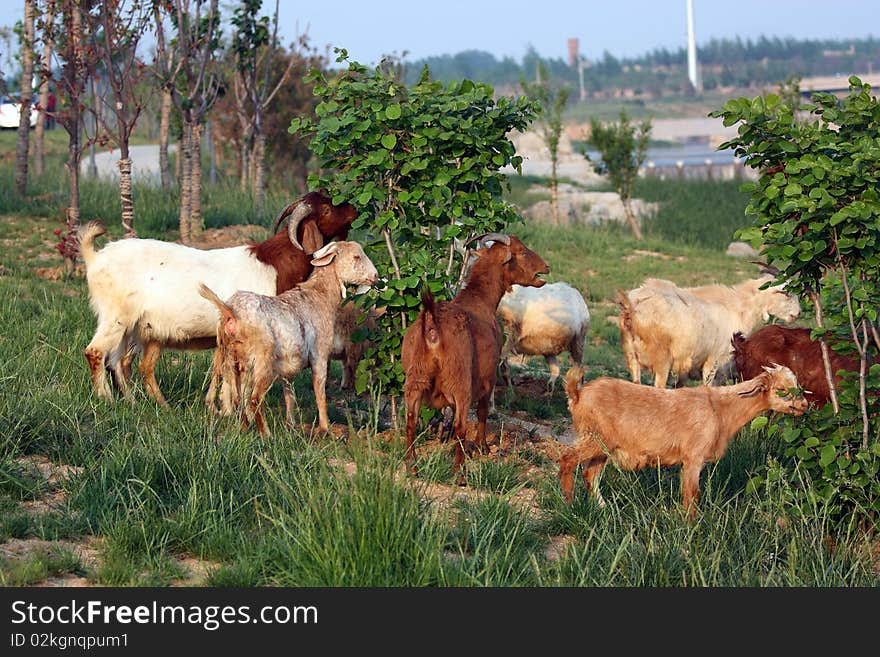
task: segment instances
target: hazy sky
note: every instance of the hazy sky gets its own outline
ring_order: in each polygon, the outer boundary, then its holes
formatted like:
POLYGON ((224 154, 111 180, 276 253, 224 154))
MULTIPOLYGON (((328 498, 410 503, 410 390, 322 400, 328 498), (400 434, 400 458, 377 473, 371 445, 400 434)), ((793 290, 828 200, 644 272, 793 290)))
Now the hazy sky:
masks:
MULTIPOLYGON (((568 37, 580 38, 581 52, 590 59, 600 58, 606 49, 617 57, 637 55, 661 46, 673 49, 686 44, 685 0, 308 0, 280 0, 281 34, 286 44, 307 27, 314 45, 346 47, 352 58, 366 64, 376 63, 384 53, 409 51, 408 60, 471 49, 487 50, 497 56, 510 55, 519 61, 531 43, 542 56, 566 58, 568 37)), ((760 35, 805 38, 841 38, 880 35, 880 0, 694 0, 697 44, 716 37, 756 38, 760 35)), ((22 13, 23 0, 0 0, 0 25, 11 25, 22 13)), ((226 16, 234 0, 219 0, 226 16)), ((264 0, 264 12, 273 11, 275 0, 264 0)))
MULTIPOLYGON (((686 0, 442 0, 438 1, 400 0, 356 1, 348 0, 280 0, 281 27, 287 39, 307 26, 314 43, 346 47, 353 59, 366 63, 376 62, 383 53, 409 51, 408 60, 476 48, 520 59, 530 43, 544 56, 565 58, 567 37, 579 37, 582 53, 590 59, 600 58, 606 49, 617 57, 637 55, 657 47, 677 48, 686 44, 686 0)), ((880 33, 880 0, 694 0, 695 24, 698 44, 714 37, 790 36, 800 38, 831 38, 864 37, 880 33)), ((264 0, 264 9, 275 4, 270 0, 264 0)))

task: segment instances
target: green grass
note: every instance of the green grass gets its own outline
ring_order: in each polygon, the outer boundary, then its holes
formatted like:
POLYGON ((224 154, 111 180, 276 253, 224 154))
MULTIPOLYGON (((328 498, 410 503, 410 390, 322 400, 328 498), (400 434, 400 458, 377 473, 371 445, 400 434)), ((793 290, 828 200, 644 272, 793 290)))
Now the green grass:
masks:
POLYGON ((84 573, 79 557, 71 551, 64 548, 60 548, 49 552, 35 552, 22 560, 15 560, 0 558, 0 586, 25 586, 41 582, 48 578, 70 573, 81 575, 84 573))
MULTIPOLYGON (((500 460, 495 454, 468 460, 468 490, 454 487, 450 442, 429 450, 420 435, 419 476, 414 482, 402 476, 403 441, 354 420, 352 429, 365 435, 331 439, 281 427, 281 391, 276 385, 267 401, 273 437, 264 440, 230 420, 207 415, 201 402, 211 361, 208 353, 166 353, 156 373, 171 408, 158 408, 136 386, 132 403, 95 399, 82 353, 95 326, 84 280, 48 281, 35 276, 34 267, 58 262, 37 260, 53 222, 23 211, 0 221, 0 262, 9 273, 0 277, 0 356, 6 366, 0 379, 0 540, 37 536, 48 540, 100 536, 100 565, 88 574, 97 583, 111 585, 167 585, 183 575, 180 557, 191 556, 214 562, 205 583, 214 586, 291 585, 295 586, 764 585, 880 585, 867 540, 856 533, 830 536, 821 509, 811 509, 801 521, 775 497, 746 492, 747 481, 780 447, 761 433, 743 432, 719 464, 705 468, 699 514, 691 525, 682 518, 677 470, 619 472, 610 466, 600 482, 608 506, 601 510, 579 485, 573 505, 562 503, 553 459, 535 443, 519 445, 500 460), (83 471, 60 484, 67 501, 48 512, 33 513, 21 504, 45 494, 45 483, 19 459, 30 454, 45 455, 54 462, 81 466, 83 471), (567 546, 558 559, 549 558, 544 549, 563 536, 567 546), (536 496, 539 511, 532 514, 517 501, 525 492, 536 496), (428 494, 438 488, 447 492, 443 501, 428 494)), ((719 249, 650 229, 644 242, 635 242, 623 228, 561 228, 521 225, 512 230, 550 263, 552 280, 567 280, 584 292, 593 317, 585 357, 588 377, 625 374, 616 326, 609 321, 616 289, 636 286, 645 276, 661 276, 685 285, 715 281, 728 284, 754 274, 754 265, 725 257, 719 249)), ((570 423, 560 383, 552 397, 496 396, 499 409, 565 427, 570 423)), ((47 562, 34 559, 0 564, 0 583, 33 584, 54 573, 81 572, 82 566, 69 557, 47 562)), ((376 406, 369 396, 354 399, 330 383, 329 397, 345 402, 331 413, 343 425, 349 417, 370 417, 376 406)), ((707 187, 698 219, 709 236, 723 206, 721 187, 707 187)), ((315 411, 308 370, 294 381, 303 421, 311 424, 315 411)), ((517 375, 546 376, 542 359, 532 359, 517 375)), ((670 195, 671 206, 694 204, 670 195)))

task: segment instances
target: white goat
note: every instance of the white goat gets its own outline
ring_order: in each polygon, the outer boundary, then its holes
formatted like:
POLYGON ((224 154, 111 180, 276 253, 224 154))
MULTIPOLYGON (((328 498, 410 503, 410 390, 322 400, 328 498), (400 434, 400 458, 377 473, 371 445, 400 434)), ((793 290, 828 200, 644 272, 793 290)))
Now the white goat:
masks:
POLYGON ((705 385, 712 384, 717 371, 731 360, 731 339, 734 332, 750 333, 760 322, 769 320, 771 314, 788 323, 800 316, 799 300, 785 291, 781 285, 760 289, 765 284, 775 279, 771 274, 730 286, 714 285, 682 289, 668 280, 648 278, 640 287, 626 293, 618 292, 621 313, 618 318, 622 346, 633 382, 640 383, 642 366, 655 374, 655 387, 664 388, 670 373, 683 377, 699 372, 705 385))
POLYGON ((266 294, 279 293, 303 281, 311 270, 308 255, 334 237, 344 239, 357 212, 349 205, 332 206, 329 199, 317 193, 310 193, 285 208, 276 219, 276 234, 264 242, 220 249, 204 250, 158 240, 132 238, 109 243, 97 252, 92 242, 107 231, 100 222, 92 222, 79 229, 80 248, 86 267, 90 301, 98 319, 97 331, 85 351, 96 393, 108 399, 111 395, 105 374, 105 365, 113 369, 115 381, 126 394, 132 356, 143 351, 140 367, 147 393, 162 404, 166 403, 153 373, 162 348, 183 349, 211 349, 216 343, 217 310, 197 294, 197 283, 204 280, 221 295, 228 296, 240 289, 266 294), (289 216, 288 231, 277 233, 278 225, 289 216))
POLYGON ((501 353, 502 365, 507 371, 508 386, 510 384, 509 367, 505 358, 510 354, 543 355, 551 373, 547 388, 552 391, 560 372, 556 356, 565 351, 569 351, 573 363, 580 365, 583 357, 584 341, 590 325, 590 316, 586 303, 578 290, 565 282, 556 282, 539 288, 516 285, 502 297, 496 313, 505 328, 506 340, 501 353))

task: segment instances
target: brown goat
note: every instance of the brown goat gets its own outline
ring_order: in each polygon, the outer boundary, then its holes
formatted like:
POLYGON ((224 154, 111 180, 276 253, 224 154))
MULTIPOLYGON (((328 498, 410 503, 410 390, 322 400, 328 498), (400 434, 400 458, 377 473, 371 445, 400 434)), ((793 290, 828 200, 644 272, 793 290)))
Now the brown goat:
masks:
POLYGON ((114 373, 114 381, 125 395, 128 390, 132 359, 136 353, 143 352, 140 368, 147 393, 162 405, 166 403, 155 377, 155 366, 163 348, 192 350, 210 348, 216 344, 216 310, 197 295, 197 281, 205 281, 224 298, 239 289, 274 295, 285 291, 306 279, 312 270, 310 254, 332 239, 345 239, 357 212, 350 204, 332 205, 330 198, 313 191, 287 206, 276 218, 275 229, 290 216, 289 228, 261 243, 220 249, 203 250, 164 241, 134 238, 112 242, 99 251, 94 250, 93 241, 106 230, 94 221, 80 230, 81 252, 86 263, 90 300, 99 320, 95 335, 85 351, 97 394, 109 398, 111 393, 105 377, 105 366, 114 373))
MULTIPOLYGON (((785 327, 777 325, 767 325, 747 338, 740 332, 734 334, 731 341, 733 349, 734 361, 739 377, 743 380, 755 377, 764 366, 775 364, 784 365, 793 371, 799 382, 805 388, 804 397, 820 408, 830 400, 830 393, 823 362, 820 343, 811 339, 811 329, 785 327)), ((839 354, 829 347, 828 351, 832 374, 835 385, 841 381, 840 370, 858 372, 860 362, 852 357, 839 354)))
MULTIPOLYGON (((732 437, 746 424, 763 411, 772 410, 800 416, 808 406, 808 401, 791 390, 798 388, 796 376, 785 366, 767 368, 754 378, 736 385, 716 387, 706 386, 672 389, 647 387, 618 379, 602 377, 581 386, 583 369, 572 367, 565 378, 568 405, 579 438, 561 457, 559 475, 562 492, 568 502, 572 502, 574 489, 574 470, 580 462, 585 486, 588 492, 610 458, 624 470, 636 470, 648 467, 681 465, 682 503, 692 518, 699 495, 699 475, 705 463, 718 460, 723 456, 732 437)), ((597 486, 595 493, 600 505, 605 506, 597 486)))
POLYGON ((466 284, 452 301, 436 302, 428 287, 424 289, 422 299, 423 308, 404 336, 402 348, 402 365, 406 375, 404 393, 407 415, 406 429, 407 441, 406 460, 411 472, 415 473, 415 456, 414 441, 420 406, 424 403, 435 409, 454 407, 454 430, 456 441, 455 469, 459 474, 459 484, 465 484, 463 467, 468 412, 473 400, 477 402, 477 445, 482 451, 486 450, 485 433, 490 397, 493 390, 502 343, 502 333, 494 315, 501 297, 515 284, 539 287, 545 283, 537 275, 549 273, 549 268, 540 256, 530 250, 516 237, 491 233, 481 237, 479 243, 482 248, 475 251, 476 261, 472 267, 466 284), (490 241, 495 241, 491 246, 484 246, 490 241))
POLYGON ((372 308, 368 313, 352 302, 348 302, 341 307, 336 316, 331 358, 340 360, 343 366, 341 388, 353 390, 355 386, 355 377, 357 366, 370 342, 366 339, 355 342, 352 338, 352 334, 359 328, 374 330, 376 326, 375 318, 379 314, 372 308))

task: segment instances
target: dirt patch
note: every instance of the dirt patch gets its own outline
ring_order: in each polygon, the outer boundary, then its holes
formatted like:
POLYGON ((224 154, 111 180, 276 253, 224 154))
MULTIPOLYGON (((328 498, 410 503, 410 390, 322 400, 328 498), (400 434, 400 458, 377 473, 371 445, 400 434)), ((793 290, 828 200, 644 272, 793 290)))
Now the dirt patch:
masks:
POLYGON ((551 537, 544 550, 545 558, 549 561, 555 561, 565 556, 569 546, 577 540, 575 536, 571 535, 565 535, 561 536, 555 536, 551 537))
MULTIPOLYGON (((49 557, 58 555, 62 550, 70 552, 78 556, 82 568, 87 571, 94 571, 99 564, 100 539, 93 536, 88 536, 78 541, 70 540, 48 541, 36 538, 18 539, 10 539, 0 545, 0 556, 13 561, 24 561, 38 555, 49 557)), ((34 584, 34 586, 69 586, 78 587, 95 586, 94 582, 81 575, 73 573, 67 573, 62 575, 51 577, 41 582, 34 584)))
MULTIPOLYGON (((57 281, 67 278, 66 277, 64 266, 46 267, 40 267, 34 268, 35 275, 46 280, 57 281)), ((74 269, 73 277, 84 278, 85 276, 85 268, 83 264, 77 264, 74 269)))
POLYGON ((48 489, 46 493, 38 499, 22 502, 22 508, 34 514, 40 514, 56 510, 62 507, 66 500, 66 493, 62 489, 64 482, 71 477, 83 471, 82 467, 63 464, 56 464, 50 461, 47 457, 38 455, 30 455, 16 459, 18 463, 25 467, 35 468, 44 480, 48 489))
POLYGON ((254 225, 233 225, 220 228, 213 228, 203 231, 190 246, 205 250, 230 247, 243 245, 249 241, 261 241, 269 237, 269 232, 265 227, 254 225))
POLYGON ((172 586, 177 587, 182 587, 203 586, 211 572, 221 567, 220 563, 207 560, 191 556, 177 557, 177 562, 188 575, 180 579, 176 579, 172 582, 172 586))
POLYGON ((624 261, 631 262, 636 259, 646 257, 652 257, 664 260, 674 260, 678 262, 682 262, 688 259, 684 256, 671 256, 671 255, 653 251, 636 249, 630 254, 623 257, 624 261))

